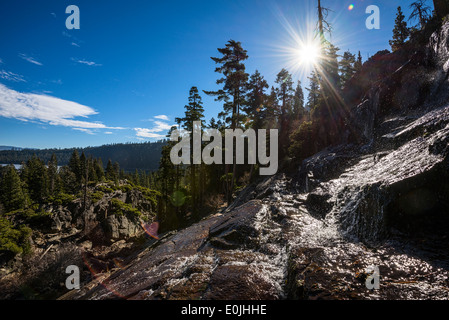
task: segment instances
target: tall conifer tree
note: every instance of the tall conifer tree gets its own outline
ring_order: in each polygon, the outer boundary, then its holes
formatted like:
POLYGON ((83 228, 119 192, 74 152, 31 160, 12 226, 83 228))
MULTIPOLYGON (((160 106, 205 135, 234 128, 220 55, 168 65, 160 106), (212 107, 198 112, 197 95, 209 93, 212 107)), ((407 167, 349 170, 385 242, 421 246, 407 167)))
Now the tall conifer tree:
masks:
POLYGON ((389 43, 392 49, 392 51, 395 51, 399 49, 404 44, 407 39, 409 35, 409 30, 407 27, 407 22, 405 21, 405 17, 400 6, 397 9, 397 14, 393 31, 393 39, 389 41, 389 43))

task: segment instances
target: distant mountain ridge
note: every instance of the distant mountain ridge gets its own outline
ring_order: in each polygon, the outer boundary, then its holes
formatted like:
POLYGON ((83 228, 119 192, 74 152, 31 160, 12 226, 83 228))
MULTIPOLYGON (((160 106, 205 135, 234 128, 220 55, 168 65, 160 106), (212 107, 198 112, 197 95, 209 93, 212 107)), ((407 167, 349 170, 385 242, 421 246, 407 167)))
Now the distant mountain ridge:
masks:
POLYGON ((10 150, 14 150, 19 151, 25 149, 25 148, 18 147, 12 146, 4 146, 0 145, 0 151, 10 150))
POLYGON ((134 143, 122 143, 98 146, 99 147, 74 148, 56 149, 27 149, 15 147, 4 146, 0 146, 0 164, 19 164, 26 161, 35 155, 46 163, 50 160, 52 153, 56 155, 58 161, 58 165, 67 165, 74 149, 77 149, 80 155, 83 151, 87 157, 91 156, 95 158, 101 158, 105 167, 109 159, 113 162, 119 162, 120 168, 128 172, 134 172, 135 170, 154 171, 158 169, 162 148, 166 142, 164 139, 156 142, 134 143))

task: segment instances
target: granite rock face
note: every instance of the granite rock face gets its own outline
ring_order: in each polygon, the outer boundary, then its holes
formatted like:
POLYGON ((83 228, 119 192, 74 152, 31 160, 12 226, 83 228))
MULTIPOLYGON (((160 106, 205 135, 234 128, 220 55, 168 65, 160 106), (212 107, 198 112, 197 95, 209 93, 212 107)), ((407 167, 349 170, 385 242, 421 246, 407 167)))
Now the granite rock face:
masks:
POLYGON ((448 164, 449 124, 449 105, 429 112, 400 128, 395 128, 387 139, 395 139, 400 146, 387 152, 362 153, 357 146, 337 147, 305 160, 302 166, 312 169, 317 162, 315 156, 329 162, 315 171, 314 178, 281 174, 269 178, 241 194, 244 199, 235 199, 238 204, 211 216, 177 233, 165 235, 160 241, 148 243, 148 247, 129 260, 126 267, 114 270, 102 279, 64 297, 68 299, 353 299, 448 299, 449 251, 446 246, 449 227, 449 168, 448 164), (369 291, 365 285, 369 266, 377 266, 382 277, 382 291, 369 291), (308 192, 302 191, 307 179, 314 180, 308 192), (341 161, 350 154, 349 161, 341 161), (331 170, 333 164, 339 170, 331 170))
POLYGON ((164 234, 159 241, 149 240, 143 249, 128 257, 121 265, 105 272, 79 290, 67 293, 62 299, 371 299, 449 299, 449 293, 449 178, 449 83, 448 79, 449 53, 448 22, 430 36, 429 43, 412 52, 379 53, 363 67, 362 75, 372 75, 371 80, 353 84, 345 93, 351 108, 350 125, 358 139, 354 142, 328 148, 303 161, 295 173, 280 173, 251 185, 242 191, 228 208, 209 216, 185 229, 164 234), (381 277, 380 290, 369 290, 365 283, 376 267, 381 277))

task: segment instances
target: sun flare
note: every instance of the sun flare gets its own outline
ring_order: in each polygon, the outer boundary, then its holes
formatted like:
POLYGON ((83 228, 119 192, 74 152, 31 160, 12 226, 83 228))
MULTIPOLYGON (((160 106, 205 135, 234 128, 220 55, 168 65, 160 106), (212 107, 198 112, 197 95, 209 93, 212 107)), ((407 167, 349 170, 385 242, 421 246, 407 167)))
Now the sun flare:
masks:
POLYGON ((298 61, 300 65, 309 66, 313 66, 318 62, 320 54, 320 50, 319 45, 318 45, 314 43, 308 43, 301 46, 298 51, 298 61))

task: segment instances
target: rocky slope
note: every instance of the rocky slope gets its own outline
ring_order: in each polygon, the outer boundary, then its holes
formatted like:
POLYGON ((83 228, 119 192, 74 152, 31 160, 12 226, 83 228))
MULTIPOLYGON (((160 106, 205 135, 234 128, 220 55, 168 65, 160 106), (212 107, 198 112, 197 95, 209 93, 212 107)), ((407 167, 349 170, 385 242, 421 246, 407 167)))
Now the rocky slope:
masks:
POLYGON ((279 174, 244 189, 231 206, 183 230, 166 234, 160 239, 147 242, 146 247, 127 258, 120 266, 101 274, 95 271, 96 279, 78 290, 67 293, 62 299, 390 299, 449 299, 449 156, 449 23, 430 35, 430 42, 415 49, 379 56, 365 64, 362 76, 373 75, 368 83, 359 82, 346 92, 352 118, 345 135, 361 137, 357 143, 348 143, 324 150, 303 162, 295 172, 279 174), (380 274, 380 290, 369 290, 365 285, 369 266, 378 266, 380 274))
POLYGON ((70 265, 77 265, 81 271, 82 282, 86 283, 92 280, 94 276, 88 268, 94 268, 99 272, 103 272, 118 266, 124 258, 139 248, 145 241, 145 232, 141 226, 141 222, 151 223, 155 218, 156 193, 146 188, 133 187, 125 181, 121 181, 119 185, 105 183, 89 188, 86 207, 82 198, 73 200, 69 198, 56 200, 50 204, 44 205, 41 209, 45 214, 32 222, 33 232, 31 236, 31 253, 26 255, 17 255, 13 259, 0 253, 0 299, 54 299, 67 291, 64 285, 67 275, 64 270, 70 265))

